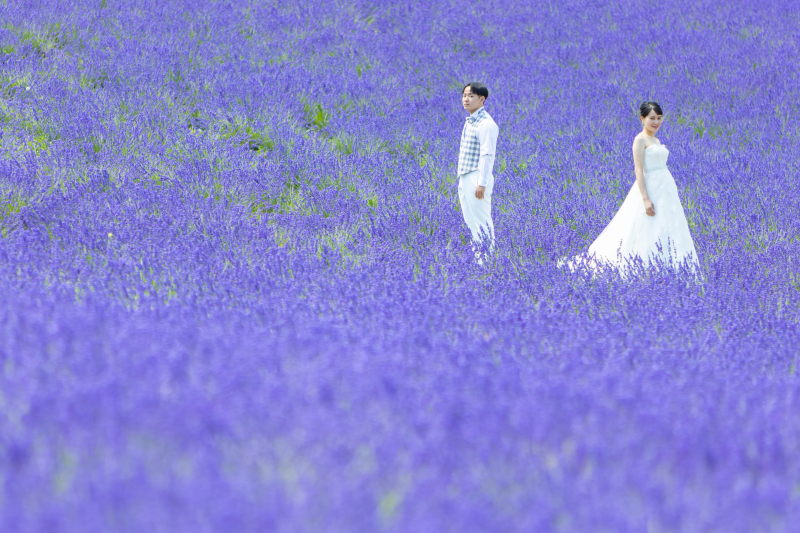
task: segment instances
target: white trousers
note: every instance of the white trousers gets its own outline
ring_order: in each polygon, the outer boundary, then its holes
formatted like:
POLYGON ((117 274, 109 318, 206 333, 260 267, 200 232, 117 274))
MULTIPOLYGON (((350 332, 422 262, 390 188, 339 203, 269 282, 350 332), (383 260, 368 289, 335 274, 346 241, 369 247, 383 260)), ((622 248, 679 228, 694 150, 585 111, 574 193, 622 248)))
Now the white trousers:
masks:
POLYGON ((479 174, 477 170, 459 176, 459 182, 458 189, 460 205, 464 219, 472 234, 473 241, 477 243, 481 242, 482 236, 481 227, 493 244, 494 238, 494 227, 491 212, 491 203, 494 177, 490 176, 486 186, 483 199, 477 199, 475 195, 479 174))

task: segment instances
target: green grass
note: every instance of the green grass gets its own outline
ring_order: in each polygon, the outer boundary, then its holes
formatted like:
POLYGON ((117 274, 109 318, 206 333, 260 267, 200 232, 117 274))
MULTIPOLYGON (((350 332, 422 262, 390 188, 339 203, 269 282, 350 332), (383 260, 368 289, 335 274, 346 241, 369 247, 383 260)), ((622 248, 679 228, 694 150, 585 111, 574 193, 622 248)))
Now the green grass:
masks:
POLYGON ((14 215, 19 214, 22 209, 29 204, 29 200, 18 193, 12 192, 0 200, 0 235, 4 238, 9 234, 12 229, 10 222, 14 215))
POLYGON ((0 99, 0 125, 5 126, 7 130, 15 130, 23 134, 27 139, 18 143, 16 147, 21 152, 32 152, 37 156, 44 153, 51 153, 51 146, 53 142, 61 138, 60 134, 52 128, 41 122, 20 113, 0 99))
MULTIPOLYGON (((237 118, 232 121, 226 121, 221 123, 220 134, 220 139, 224 141, 235 141, 238 146, 247 144, 250 149, 260 152, 268 151, 272 151, 276 145, 270 135, 268 126, 259 128, 246 119, 237 118)), ((195 112, 190 116, 194 118, 199 118, 199 114, 195 112)))
POLYGON ((0 74, 0 97, 4 99, 12 99, 20 93, 26 91, 27 87, 29 87, 29 79, 27 75, 21 77, 4 74, 0 74))
MULTIPOLYGON (((45 56, 54 50, 62 49, 66 45, 67 40, 63 31, 60 23, 49 24, 39 31, 17 27, 11 24, 7 23, 2 26, 17 36, 21 46, 29 44, 38 55, 45 56)), ((9 54, 18 52, 17 47, 11 44, 7 44, 3 46, 3 53, 9 54)))

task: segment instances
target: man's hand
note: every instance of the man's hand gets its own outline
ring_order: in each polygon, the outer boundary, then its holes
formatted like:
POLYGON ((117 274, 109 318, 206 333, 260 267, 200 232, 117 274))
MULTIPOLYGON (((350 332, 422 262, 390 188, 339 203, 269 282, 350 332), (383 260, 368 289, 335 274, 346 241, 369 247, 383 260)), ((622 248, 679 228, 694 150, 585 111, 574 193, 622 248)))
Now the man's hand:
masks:
POLYGON ((475 197, 481 201, 484 197, 484 192, 486 188, 487 187, 478 185, 476 188, 475 193, 475 197))

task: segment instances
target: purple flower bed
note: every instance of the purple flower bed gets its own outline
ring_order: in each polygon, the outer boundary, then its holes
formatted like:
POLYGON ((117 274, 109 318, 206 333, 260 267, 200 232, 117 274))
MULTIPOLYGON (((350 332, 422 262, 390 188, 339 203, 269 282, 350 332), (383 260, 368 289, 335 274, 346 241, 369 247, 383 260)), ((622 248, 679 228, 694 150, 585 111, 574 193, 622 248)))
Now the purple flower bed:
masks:
POLYGON ((789 2, 679 1, 652 5, 580 1, 251 3, 221 2, 10 2, 0 10, 0 531, 29 532, 589 532, 790 532, 800 521, 800 384, 798 380, 800 277, 797 107, 800 6, 789 2), (611 218, 634 179, 630 146, 638 127, 636 108, 645 98, 661 101, 666 119, 662 135, 700 257, 704 281, 668 265, 631 278, 560 271, 557 260, 583 251, 611 218), (456 197, 454 176, 461 125, 460 87, 477 79, 492 90, 486 107, 500 126, 494 203, 498 253, 493 264, 476 265, 456 197))

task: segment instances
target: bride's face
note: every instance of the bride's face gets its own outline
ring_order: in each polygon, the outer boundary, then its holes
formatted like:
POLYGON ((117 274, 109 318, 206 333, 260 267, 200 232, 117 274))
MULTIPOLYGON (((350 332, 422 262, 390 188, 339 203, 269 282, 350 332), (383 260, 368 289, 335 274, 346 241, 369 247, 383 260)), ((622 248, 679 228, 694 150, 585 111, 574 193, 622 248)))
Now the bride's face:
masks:
POLYGON ((649 114, 645 117, 640 117, 642 123, 645 130, 652 135, 656 134, 662 123, 662 115, 658 114, 655 110, 651 110, 649 114))

